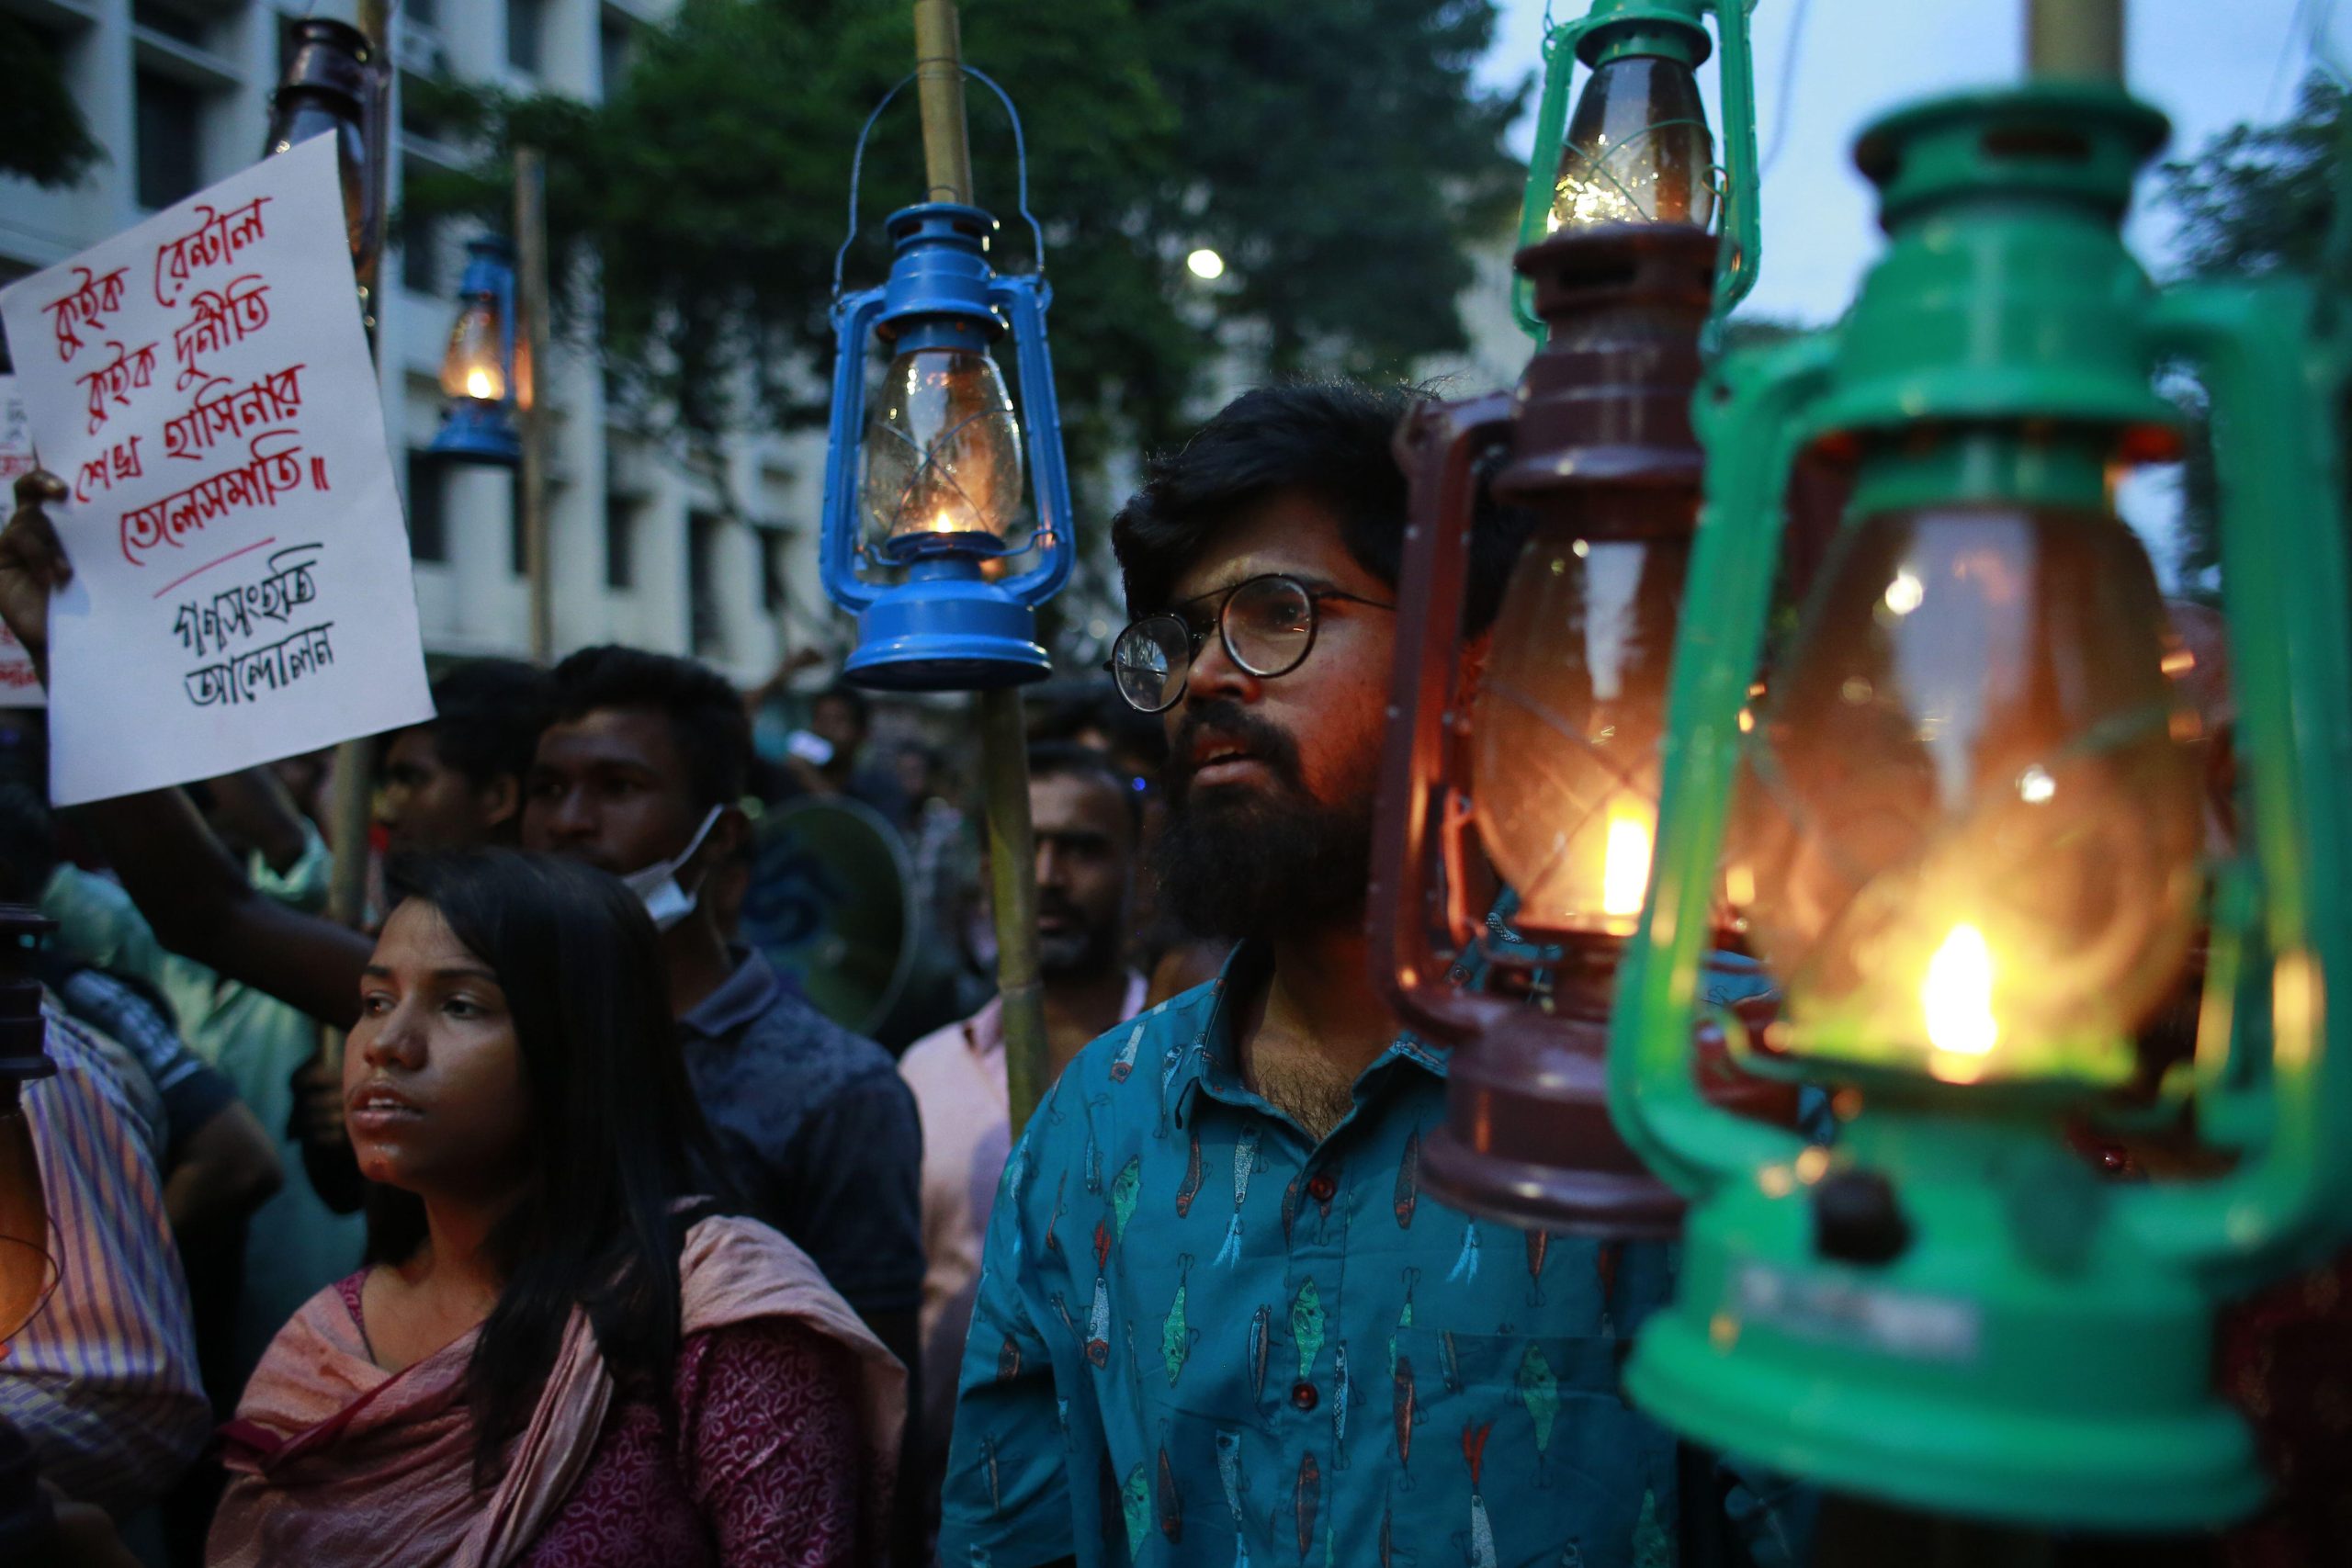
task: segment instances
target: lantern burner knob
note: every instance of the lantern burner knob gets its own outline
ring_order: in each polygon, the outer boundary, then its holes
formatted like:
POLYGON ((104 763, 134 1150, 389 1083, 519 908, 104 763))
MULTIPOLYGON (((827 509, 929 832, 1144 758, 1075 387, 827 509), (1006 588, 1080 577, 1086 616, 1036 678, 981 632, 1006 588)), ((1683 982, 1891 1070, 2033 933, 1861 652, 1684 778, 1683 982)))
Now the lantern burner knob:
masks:
POLYGON ((1814 1190, 1815 1249, 1822 1258, 1863 1265, 1884 1265, 1898 1258, 1909 1247, 1913 1233, 1890 1181, 1882 1172, 1847 1169, 1824 1178, 1814 1190))

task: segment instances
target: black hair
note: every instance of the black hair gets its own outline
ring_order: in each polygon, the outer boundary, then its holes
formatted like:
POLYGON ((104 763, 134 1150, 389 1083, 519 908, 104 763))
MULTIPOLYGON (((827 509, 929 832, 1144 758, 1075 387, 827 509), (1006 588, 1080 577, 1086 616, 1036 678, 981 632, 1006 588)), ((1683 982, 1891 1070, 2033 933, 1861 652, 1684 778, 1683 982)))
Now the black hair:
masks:
POLYGON ((528 773, 537 738, 555 706, 555 682, 548 672, 521 660, 480 658, 458 665, 433 683, 432 692, 436 716, 430 725, 435 750, 442 763, 462 773, 475 788, 485 788, 503 777, 521 779, 528 773))
POLYGON ((601 709, 635 708, 657 712, 666 717, 690 773, 689 783, 700 807, 735 804, 744 793, 753 754, 750 726, 741 699, 727 679, 694 660, 611 644, 582 649, 563 660, 553 671, 554 705, 550 722, 570 722, 601 709))
MULTIPOLYGON (((1288 383, 1250 390, 1225 406, 1181 448, 1152 458, 1142 487, 1114 517, 1112 535, 1131 615, 1140 616, 1170 607, 1174 582, 1239 510, 1283 491, 1302 491, 1332 512, 1350 557, 1392 588, 1400 573, 1408 502, 1407 481, 1395 458, 1392 443, 1406 415, 1430 394, 1402 383, 1375 385, 1338 379, 1288 383)), ((1522 539, 1521 532, 1499 513, 1487 509, 1474 527, 1463 625, 1472 634, 1485 630, 1498 610, 1504 583, 1522 539)))
POLYGON ((871 701, 865 692, 845 681, 835 681, 814 694, 810 699, 811 711, 818 704, 830 701, 845 705, 861 729, 871 730, 871 701))
POLYGON ((1102 750, 1071 741, 1034 742, 1028 750, 1028 764, 1031 780, 1053 777, 1069 777, 1100 783, 1125 801, 1132 829, 1139 837, 1143 822, 1143 795, 1133 778, 1119 769, 1112 758, 1102 750))
POLYGON ((36 904, 62 857, 57 847, 54 820, 44 795, 23 782, 0 781, 0 901, 36 904))
POLYGON ((1110 737, 1114 750, 1135 756, 1155 771, 1165 764, 1169 749, 1159 716, 1141 713, 1122 698, 1111 678, 1099 675, 1082 680, 1054 682, 1036 690, 1036 699, 1029 707, 1028 733, 1033 743, 1071 741, 1090 728, 1110 737))
MULTIPOLYGON (((506 1442, 526 1425, 553 1366, 571 1310, 585 1309, 602 1357, 627 1386, 646 1388, 669 1418, 668 1392, 681 1337, 679 1254, 686 1220, 678 1201, 698 1194, 726 1195, 719 1157, 688 1080, 669 1007, 665 967, 644 906, 611 875, 559 857, 499 849, 396 858, 387 873, 396 898, 433 905, 458 941, 494 972, 513 1019, 530 1113, 529 1168, 541 1177, 492 1228, 486 1245, 505 1280, 469 1362, 465 1386, 475 1431, 474 1480, 478 1489, 493 1485, 506 1442)), ((368 1200, 368 1258, 393 1262, 411 1255, 427 1234, 422 1199, 401 1190, 371 1183, 368 1200)))

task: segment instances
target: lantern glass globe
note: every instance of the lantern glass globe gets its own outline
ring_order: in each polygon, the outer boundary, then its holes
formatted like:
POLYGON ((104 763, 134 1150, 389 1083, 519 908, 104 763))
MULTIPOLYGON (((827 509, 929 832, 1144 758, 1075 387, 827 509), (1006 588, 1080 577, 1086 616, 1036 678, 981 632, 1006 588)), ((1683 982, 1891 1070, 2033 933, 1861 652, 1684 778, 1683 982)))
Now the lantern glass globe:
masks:
POLYGON ((2188 947, 2199 904, 2202 795, 2193 739, 2163 667, 2165 618, 2157 582, 2135 537, 2114 516, 2083 509, 1990 504, 1887 511, 1859 521, 1819 589, 1747 740, 1725 844, 1724 887, 1787 994, 1788 1047, 1803 1055, 1899 1066, 1954 1084, 1998 1078, 2109 1082, 2131 1072, 2130 1033, 2171 990, 2188 947))
POLYGON ((1678 60, 1656 56, 1628 56, 1607 62, 1595 70, 1579 94, 1563 145, 1545 232, 1630 222, 1685 223, 1702 228, 1712 223, 1716 204, 1713 141, 1693 71, 1678 60))
POLYGON ((998 366, 985 351, 924 346, 893 357, 869 422, 865 446, 863 497, 868 546, 886 550, 896 542, 926 536, 985 535, 1001 544, 1013 525, 1024 489, 1019 423, 998 366))

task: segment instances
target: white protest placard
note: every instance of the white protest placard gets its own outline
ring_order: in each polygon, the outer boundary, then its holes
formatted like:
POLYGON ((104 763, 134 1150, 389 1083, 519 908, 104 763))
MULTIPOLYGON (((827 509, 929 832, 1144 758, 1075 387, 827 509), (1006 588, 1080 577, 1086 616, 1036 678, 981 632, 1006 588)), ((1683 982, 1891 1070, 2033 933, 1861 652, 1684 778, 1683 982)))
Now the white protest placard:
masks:
MULTIPOLYGON (((37 466, 30 426, 15 376, 0 376, 0 513, 14 508, 13 487, 16 479, 37 466)), ((4 623, 0 623, 0 707, 38 706, 45 703, 45 695, 30 658, 4 623)))
POLYGON ((406 538, 356 298, 332 138, 321 137, 245 170, 67 262, 0 291, 0 310, 43 463, 72 487, 56 520, 75 574, 50 611, 51 798, 63 806, 209 776, 432 717, 406 538))

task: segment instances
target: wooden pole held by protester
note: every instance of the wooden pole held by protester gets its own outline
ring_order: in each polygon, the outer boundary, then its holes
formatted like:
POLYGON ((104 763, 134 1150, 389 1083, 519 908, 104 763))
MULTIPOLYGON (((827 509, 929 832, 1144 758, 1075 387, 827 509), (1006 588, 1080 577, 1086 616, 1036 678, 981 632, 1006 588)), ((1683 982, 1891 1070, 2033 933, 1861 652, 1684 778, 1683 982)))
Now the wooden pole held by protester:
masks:
POLYGON ((549 284, 543 154, 536 148, 520 144, 513 151, 517 259, 518 367, 521 459, 517 502, 520 507, 529 602, 529 651, 533 661, 544 665, 552 658, 553 636, 547 483, 548 425, 538 383, 546 372, 549 284))
MULTIPOLYGON (((975 705, 981 749, 981 776, 1012 1133, 1016 1139, 1047 1084, 1049 1070, 1036 943, 1036 890, 1023 702, 1017 686, 977 693, 975 705)), ((914 8, 918 86, 930 200, 970 203, 973 196, 956 6, 952 0, 917 0, 914 8)))
POLYGON ((2037 78, 2121 84, 2125 75, 2124 0, 2029 0, 2026 22, 2026 61, 2028 74, 2037 78))

